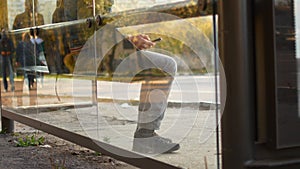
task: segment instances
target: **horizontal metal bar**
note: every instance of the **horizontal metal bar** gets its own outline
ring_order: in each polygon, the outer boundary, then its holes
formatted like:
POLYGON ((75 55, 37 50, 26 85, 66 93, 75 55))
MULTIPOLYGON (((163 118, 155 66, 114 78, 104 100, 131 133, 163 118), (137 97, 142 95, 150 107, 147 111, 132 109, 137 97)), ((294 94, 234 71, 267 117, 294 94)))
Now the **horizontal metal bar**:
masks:
POLYGON ((173 169, 179 169, 179 167, 174 166, 170 164, 159 161, 152 158, 141 155, 106 143, 81 135, 75 133, 43 122, 33 119, 17 113, 12 110, 2 109, 2 117, 17 121, 24 124, 37 129, 53 135, 76 144, 82 146, 111 157, 116 159, 141 168, 150 169, 156 168, 173 169), (112 151, 106 151, 110 149, 112 151), (111 153, 113 152, 119 152, 117 153, 111 153), (117 155, 121 154, 124 156, 117 155), (136 158, 129 158, 134 157, 136 158))

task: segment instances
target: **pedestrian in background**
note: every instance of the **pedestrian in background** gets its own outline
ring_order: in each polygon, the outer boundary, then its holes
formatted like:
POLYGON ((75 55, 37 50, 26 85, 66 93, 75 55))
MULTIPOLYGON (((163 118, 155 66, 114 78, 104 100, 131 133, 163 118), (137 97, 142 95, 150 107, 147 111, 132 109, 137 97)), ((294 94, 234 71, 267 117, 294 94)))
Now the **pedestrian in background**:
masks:
POLYGON ((2 29, 1 34, 2 37, 0 41, 0 51, 2 58, 2 74, 4 89, 6 93, 8 90, 7 74, 9 76, 11 87, 11 91, 13 91, 15 90, 14 81, 14 74, 12 62, 13 62, 13 54, 15 50, 14 45, 12 41, 9 37, 6 30, 4 29, 2 29))
POLYGON ((24 78, 24 79, 27 83, 29 91, 30 90, 33 88, 34 81, 35 75, 34 77, 34 72, 30 71, 29 72, 29 68, 36 65, 36 58, 34 55, 34 45, 31 41, 30 38, 30 34, 27 32, 26 32, 22 34, 22 41, 19 42, 17 47, 16 50, 16 60, 18 65, 22 66, 24 78))

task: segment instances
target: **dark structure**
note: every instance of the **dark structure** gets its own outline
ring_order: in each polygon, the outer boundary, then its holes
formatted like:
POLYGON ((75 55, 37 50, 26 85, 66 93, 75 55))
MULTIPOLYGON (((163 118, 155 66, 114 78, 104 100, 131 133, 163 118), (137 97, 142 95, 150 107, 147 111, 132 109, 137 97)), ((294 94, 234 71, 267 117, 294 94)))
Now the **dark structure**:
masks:
POLYGON ((220 55, 223 62, 227 80, 227 100, 222 121, 222 145, 223 169, 230 169, 252 168, 259 169, 292 169, 300 168, 300 155, 299 150, 300 136, 298 132, 300 128, 300 119, 298 115, 297 80, 297 62, 295 58, 295 40, 290 36, 295 36, 293 5, 293 1, 288 1, 289 3, 276 4, 272 1, 259 0, 255 1, 247 0, 234 0, 232 1, 220 2, 219 8, 220 12, 220 55))

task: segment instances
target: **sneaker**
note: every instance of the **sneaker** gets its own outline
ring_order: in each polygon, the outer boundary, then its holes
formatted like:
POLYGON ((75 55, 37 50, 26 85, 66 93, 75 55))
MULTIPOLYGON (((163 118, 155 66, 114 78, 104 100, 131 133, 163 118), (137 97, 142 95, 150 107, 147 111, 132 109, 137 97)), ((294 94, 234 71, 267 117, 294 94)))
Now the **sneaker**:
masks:
POLYGON ((15 91, 15 87, 13 85, 11 88, 12 93, 13 92, 15 91))
POLYGON ((171 144, 172 140, 171 139, 162 137, 160 136, 155 132, 154 132, 153 136, 155 136, 159 137, 167 142, 170 142, 171 144))
POLYGON ((132 151, 133 149, 133 151, 145 154, 155 154, 170 153, 176 151, 180 148, 180 145, 176 143, 173 143, 171 139, 165 138, 158 135, 154 132, 152 130, 151 136, 146 132, 144 133, 140 131, 137 131, 134 136, 133 145, 132 151))

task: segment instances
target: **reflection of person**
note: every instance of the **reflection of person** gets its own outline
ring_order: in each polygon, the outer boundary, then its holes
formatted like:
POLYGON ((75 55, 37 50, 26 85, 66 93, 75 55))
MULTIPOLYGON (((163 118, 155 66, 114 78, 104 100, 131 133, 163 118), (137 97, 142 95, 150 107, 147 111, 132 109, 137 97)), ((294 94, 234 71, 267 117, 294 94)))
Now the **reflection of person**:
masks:
MULTIPOLYGON (((47 63, 45 53, 45 47, 44 40, 39 36, 40 30, 41 29, 38 28, 34 29, 30 29, 30 31, 31 39, 30 39, 33 44, 36 44, 36 56, 38 61, 37 66, 41 65, 42 66, 47 66, 47 63)), ((43 85, 43 81, 44 75, 41 71, 40 76, 40 77, 42 85, 43 85)))
POLYGON ((28 32, 22 34, 22 41, 19 42, 18 45, 16 49, 16 54, 17 58, 16 59, 17 63, 21 65, 24 70, 23 73, 24 75, 24 79, 27 80, 28 87, 30 90, 33 86, 34 82, 34 76, 32 72, 27 72, 24 68, 28 67, 29 66, 35 66, 36 62, 34 55, 34 45, 30 40, 30 36, 28 32))
POLYGON ((17 15, 15 18, 13 26, 13 29, 19 29, 23 28, 36 26, 45 24, 44 23, 44 19, 42 15, 43 14, 38 13, 36 9, 37 9, 38 1, 36 0, 25 0, 25 11, 22 13, 17 15), (34 11, 33 9, 33 4, 35 7, 34 11), (35 14, 33 17, 33 10, 35 14), (32 1, 34 1, 34 5, 33 3, 32 1))
POLYGON ((12 62, 13 60, 13 54, 15 49, 12 41, 8 36, 7 32, 3 29, 1 33, 2 33, 2 37, 0 41, 0 50, 2 58, 2 73, 4 88, 7 93, 8 89, 7 74, 8 72, 11 86, 11 91, 14 91, 15 88, 14 83, 14 74, 12 62))
MULTIPOLYGON (((48 32, 50 38, 47 42, 48 45, 51 45, 51 48, 46 49, 48 55, 49 61, 49 70, 51 73, 56 72, 59 74, 63 72, 63 62, 62 55, 63 57, 65 51, 64 50, 62 46, 62 45, 65 46, 66 36, 66 31, 67 29, 63 27, 59 31, 55 30, 48 32)), ((52 23, 56 23, 63 22, 67 21, 68 19, 66 16, 66 11, 65 6, 66 0, 57 0, 56 5, 57 3, 57 6, 52 16, 52 23)), ((77 2, 72 2, 75 3, 77 2)))
POLYGON ((63 67, 61 54, 60 53, 60 45, 63 43, 61 42, 63 34, 59 31, 53 30, 47 30, 47 37, 48 35, 47 41, 45 45, 47 46, 45 49, 45 50, 47 54, 47 63, 49 70, 50 73, 54 73, 61 74, 62 72, 62 67, 63 67))
POLYGON ((148 65, 153 68, 158 69, 164 72, 164 76, 158 77, 157 79, 160 84, 153 83, 152 77, 146 77, 145 81, 142 85, 140 95, 140 99, 138 121, 137 128, 134 135, 133 150, 138 152, 145 153, 167 153, 175 151, 180 148, 179 144, 173 143, 170 139, 159 136, 155 131, 159 129, 162 120, 167 106, 167 98, 168 98, 174 75, 175 75, 177 68, 175 60, 168 56, 162 54, 149 51, 145 50, 155 45, 155 43, 151 41, 149 37, 146 35, 141 34, 136 36, 129 36, 128 40, 132 42, 139 50, 140 55, 138 55, 139 59, 143 60, 140 66, 147 68, 148 65))
POLYGON ((30 29, 30 31, 31 39, 30 39, 33 44, 35 44, 33 43, 37 44, 38 51, 39 53, 41 52, 45 53, 45 47, 44 40, 39 36, 40 34, 40 29, 38 28, 34 29, 30 29))
POLYGON ((57 0, 57 6, 52 16, 52 23, 57 23, 66 21, 64 9, 64 0, 57 0))

